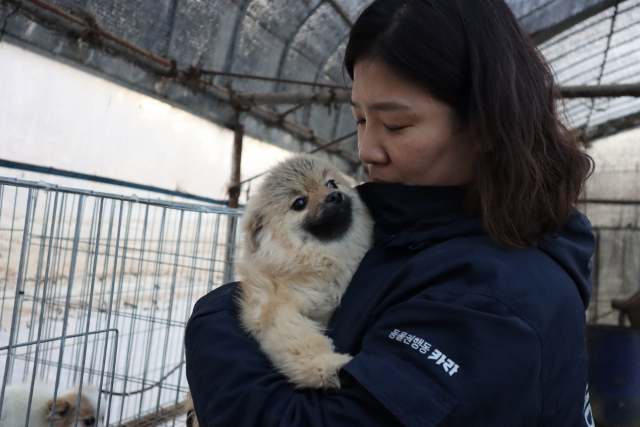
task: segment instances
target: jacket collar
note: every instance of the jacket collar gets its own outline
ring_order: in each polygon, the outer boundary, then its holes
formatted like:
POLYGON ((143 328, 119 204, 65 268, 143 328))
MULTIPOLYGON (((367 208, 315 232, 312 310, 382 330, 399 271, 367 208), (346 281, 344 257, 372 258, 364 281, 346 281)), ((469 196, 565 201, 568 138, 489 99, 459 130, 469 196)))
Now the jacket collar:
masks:
POLYGON ((376 245, 395 246, 409 245, 415 249, 420 249, 438 240, 446 240, 461 235, 480 234, 482 230, 481 218, 469 218, 464 211, 466 188, 461 186, 408 186, 396 184, 366 183, 356 187, 360 195, 375 220, 374 235, 376 245))

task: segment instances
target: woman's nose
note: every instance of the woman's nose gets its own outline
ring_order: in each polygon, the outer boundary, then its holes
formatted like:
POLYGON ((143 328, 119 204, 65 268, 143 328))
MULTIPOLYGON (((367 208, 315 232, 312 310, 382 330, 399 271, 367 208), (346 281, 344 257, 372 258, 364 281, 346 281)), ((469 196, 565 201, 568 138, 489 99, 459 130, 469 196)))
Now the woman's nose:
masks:
POLYGON ((359 157, 362 162, 366 164, 373 164, 384 165, 388 163, 389 158, 383 146, 380 136, 373 132, 371 128, 365 128, 363 129, 359 129, 358 134, 358 141, 359 157))

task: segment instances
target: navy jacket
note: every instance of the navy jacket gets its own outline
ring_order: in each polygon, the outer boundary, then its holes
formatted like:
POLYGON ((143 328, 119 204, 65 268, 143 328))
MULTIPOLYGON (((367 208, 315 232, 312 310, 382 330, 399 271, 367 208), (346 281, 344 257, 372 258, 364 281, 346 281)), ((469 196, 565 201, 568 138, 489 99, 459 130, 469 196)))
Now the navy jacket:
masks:
POLYGON ((338 351, 355 356, 341 372, 342 387, 339 391, 295 390, 270 364, 256 343, 240 330, 234 296, 238 284, 223 285, 198 301, 186 330, 186 370, 198 417, 203 427, 282 426, 338 427, 343 426, 430 427, 434 426, 575 427, 592 426, 587 391, 587 359, 585 347, 585 310, 589 302, 591 257, 595 242, 587 218, 575 210, 564 228, 530 249, 503 249, 483 234, 481 220, 463 215, 464 190, 460 187, 417 187, 368 183, 357 188, 375 219, 375 246, 366 254, 330 323, 328 332, 338 351))

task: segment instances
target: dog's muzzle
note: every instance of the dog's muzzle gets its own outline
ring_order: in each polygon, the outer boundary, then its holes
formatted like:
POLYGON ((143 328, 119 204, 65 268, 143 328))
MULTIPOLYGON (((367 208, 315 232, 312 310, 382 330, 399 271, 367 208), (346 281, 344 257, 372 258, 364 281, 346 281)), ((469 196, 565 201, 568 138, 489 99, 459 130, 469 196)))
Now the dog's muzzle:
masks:
POLYGON ((328 195, 316 218, 308 218, 303 225, 304 229, 315 237, 322 241, 332 241, 340 238, 347 232, 351 225, 352 219, 352 208, 351 199, 343 193, 339 191, 334 191, 328 195))

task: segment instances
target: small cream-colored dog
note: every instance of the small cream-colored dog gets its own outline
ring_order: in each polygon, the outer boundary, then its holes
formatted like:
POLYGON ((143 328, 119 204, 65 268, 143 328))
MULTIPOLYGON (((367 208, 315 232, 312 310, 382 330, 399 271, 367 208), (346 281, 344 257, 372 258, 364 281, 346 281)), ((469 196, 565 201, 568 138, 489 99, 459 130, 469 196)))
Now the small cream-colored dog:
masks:
POLYGON ((348 355, 335 353, 330 339, 324 335, 326 325, 337 306, 362 258, 372 243, 372 220, 349 179, 329 163, 314 157, 302 155, 291 158, 273 168, 263 182, 258 192, 247 204, 243 224, 243 253, 237 268, 242 293, 239 300, 241 324, 259 343, 276 368, 298 388, 339 388, 338 370, 352 358, 348 355))
POLYGON ((23 384, 8 386, 6 387, 0 420, 0 427, 24 427, 26 421, 29 396, 32 395, 29 416, 29 427, 49 427, 52 422, 53 427, 70 427, 74 426, 95 427, 102 427, 107 405, 107 399, 103 396, 100 400, 100 409, 98 414, 98 401, 100 393, 95 387, 87 384, 83 386, 78 406, 78 387, 58 391, 54 410, 53 406, 54 386, 37 382, 32 392, 30 384, 23 384), (76 411, 78 420, 75 425, 76 411))
MULTIPOLYGON (((328 321, 336 308, 363 256, 371 246, 373 237, 373 222, 366 208, 353 187, 353 182, 328 162, 308 155, 301 155, 290 158, 271 169, 257 192, 246 205, 242 226, 242 254, 236 266, 240 282, 241 293, 238 299, 241 324, 248 333, 256 339, 273 364, 296 388, 340 388, 339 370, 351 359, 351 355, 335 353, 330 339, 324 334, 328 321)), ((188 425, 197 426, 197 419, 190 413, 188 425)))

